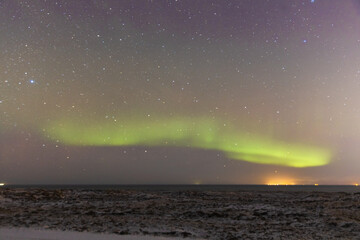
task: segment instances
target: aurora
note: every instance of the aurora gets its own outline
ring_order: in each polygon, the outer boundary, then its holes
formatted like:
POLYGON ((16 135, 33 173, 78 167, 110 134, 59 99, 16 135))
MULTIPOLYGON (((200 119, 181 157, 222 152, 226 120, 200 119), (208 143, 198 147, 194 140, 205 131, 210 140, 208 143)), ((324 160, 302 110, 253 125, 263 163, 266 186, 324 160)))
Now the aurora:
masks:
POLYGON ((227 124, 221 124, 213 119, 201 118, 173 117, 175 118, 145 120, 141 118, 115 122, 95 122, 97 121, 83 123, 64 119, 60 121, 50 123, 45 129, 44 134, 51 139, 67 145, 80 146, 165 146, 196 148, 221 151, 230 159, 239 160, 261 164, 272 164, 298 168, 320 166, 328 164, 331 159, 331 152, 323 148, 295 143, 284 142, 261 136, 260 135, 246 134, 227 124))

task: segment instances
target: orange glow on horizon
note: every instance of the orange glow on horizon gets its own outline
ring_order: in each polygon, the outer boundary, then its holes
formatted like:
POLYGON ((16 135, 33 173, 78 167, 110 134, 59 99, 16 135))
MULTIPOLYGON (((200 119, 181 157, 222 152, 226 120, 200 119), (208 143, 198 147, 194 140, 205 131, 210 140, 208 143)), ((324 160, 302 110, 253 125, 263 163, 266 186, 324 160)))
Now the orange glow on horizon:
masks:
POLYGON ((292 185, 296 185, 295 181, 293 179, 285 178, 277 178, 273 179, 268 179, 270 180, 266 181, 266 185, 273 186, 283 186, 292 185))
POLYGON ((267 185, 272 186, 284 186, 293 185, 297 185, 294 183, 267 183, 267 185))

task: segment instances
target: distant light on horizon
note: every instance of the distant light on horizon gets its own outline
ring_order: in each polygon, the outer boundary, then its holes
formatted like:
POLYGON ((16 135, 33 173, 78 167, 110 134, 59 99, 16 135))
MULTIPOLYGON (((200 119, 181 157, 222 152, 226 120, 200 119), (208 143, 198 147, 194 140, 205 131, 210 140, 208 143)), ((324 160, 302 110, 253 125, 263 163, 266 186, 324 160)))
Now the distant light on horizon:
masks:
POLYGON ((271 179, 267 180, 266 185, 271 186, 284 186, 293 185, 297 185, 297 184, 294 179, 287 177, 282 177, 278 178, 269 178, 271 179))

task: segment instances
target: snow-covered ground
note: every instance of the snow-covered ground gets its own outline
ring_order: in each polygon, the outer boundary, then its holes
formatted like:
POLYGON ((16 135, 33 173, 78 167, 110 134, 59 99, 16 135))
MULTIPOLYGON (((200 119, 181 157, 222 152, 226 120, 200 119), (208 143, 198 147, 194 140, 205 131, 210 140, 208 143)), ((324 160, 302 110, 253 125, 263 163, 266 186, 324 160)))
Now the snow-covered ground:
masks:
POLYGON ((95 233, 79 232, 62 231, 50 230, 42 230, 22 228, 0 228, 0 239, 3 240, 76 240, 136 240, 180 240, 180 238, 152 237, 154 236, 136 236, 126 235, 104 234, 95 233))
POLYGON ((359 239, 360 233, 360 192, 253 191, 229 191, 179 190, 173 189, 161 190, 87 189, 24 189, 16 188, 12 189, 0 188, 0 227, 4 228, 0 233, 0 240, 55 240, 127 239, 131 240, 140 239, 156 239, 167 238, 172 240, 177 238, 218 240, 229 239, 285 239, 289 240, 308 239, 359 239), (6 230, 6 228, 48 229, 40 232, 27 232, 35 230, 6 230), (32 234, 42 234, 32 238, 32 234))

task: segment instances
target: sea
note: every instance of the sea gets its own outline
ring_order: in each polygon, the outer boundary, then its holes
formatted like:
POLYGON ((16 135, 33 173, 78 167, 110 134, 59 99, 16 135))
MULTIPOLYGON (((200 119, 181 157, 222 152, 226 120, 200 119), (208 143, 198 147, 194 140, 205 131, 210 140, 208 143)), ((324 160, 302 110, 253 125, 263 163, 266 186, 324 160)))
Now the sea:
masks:
POLYGON ((158 191, 162 192, 183 191, 214 191, 237 192, 246 192, 250 191, 261 192, 277 192, 281 191, 298 192, 349 192, 351 193, 356 192, 360 192, 360 186, 350 185, 279 185, 280 186, 268 185, 212 185, 198 184, 196 185, 7 185, 0 187, 1 188, 18 188, 27 189, 31 188, 46 189, 62 189, 107 190, 122 190, 145 191, 149 191, 154 192, 158 191))

